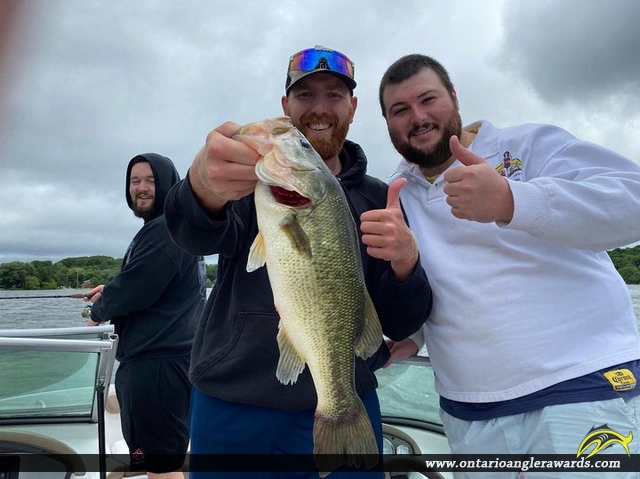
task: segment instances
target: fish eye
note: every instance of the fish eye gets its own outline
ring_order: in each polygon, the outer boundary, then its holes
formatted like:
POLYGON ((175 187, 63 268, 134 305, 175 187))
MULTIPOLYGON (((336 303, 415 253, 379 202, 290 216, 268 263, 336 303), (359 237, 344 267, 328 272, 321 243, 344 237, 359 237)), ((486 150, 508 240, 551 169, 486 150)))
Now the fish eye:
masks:
POLYGON ((303 148, 307 149, 311 149, 311 146, 306 140, 300 139, 300 143, 303 148))

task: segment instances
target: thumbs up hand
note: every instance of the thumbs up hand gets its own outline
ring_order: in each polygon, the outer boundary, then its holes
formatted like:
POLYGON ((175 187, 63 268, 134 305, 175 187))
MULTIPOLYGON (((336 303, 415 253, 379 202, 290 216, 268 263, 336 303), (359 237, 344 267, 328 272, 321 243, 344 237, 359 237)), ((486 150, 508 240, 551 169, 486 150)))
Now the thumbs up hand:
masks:
POLYGON ((444 174, 444 178, 447 183, 444 187, 444 191, 447 195, 447 202, 451 207, 452 214, 457 218, 486 223, 493 222, 502 222, 509 223, 513 217, 514 207, 514 201, 508 181, 504 178, 483 158, 464 147, 456 136, 452 136, 450 140, 450 148, 453 155, 463 165, 450 169, 444 174))
POLYGON ((397 280, 402 281, 408 278, 412 273, 418 260, 418 247, 415 239, 404 219, 399 197, 400 191, 407 181, 404 177, 389 185, 387 196, 387 204, 385 209, 370 210, 362 214, 360 227, 363 234, 362 241, 367 247, 367 253, 372 257, 390 261, 397 280))
POLYGON ((401 211, 400 200, 400 192, 403 187, 407 181, 404 177, 394 181, 389 187, 387 193, 387 204, 386 209, 390 209, 402 212, 401 211))

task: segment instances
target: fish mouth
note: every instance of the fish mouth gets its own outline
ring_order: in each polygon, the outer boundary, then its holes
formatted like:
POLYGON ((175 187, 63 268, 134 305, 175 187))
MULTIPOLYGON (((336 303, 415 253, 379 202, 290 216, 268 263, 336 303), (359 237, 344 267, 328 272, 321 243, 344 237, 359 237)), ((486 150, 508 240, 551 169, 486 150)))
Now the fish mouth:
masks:
POLYGON ((288 190, 284 188, 277 186, 270 186, 270 191, 274 197, 275 201, 281 204, 292 207, 301 207, 305 206, 311 202, 310 199, 305 197, 294 191, 288 190))

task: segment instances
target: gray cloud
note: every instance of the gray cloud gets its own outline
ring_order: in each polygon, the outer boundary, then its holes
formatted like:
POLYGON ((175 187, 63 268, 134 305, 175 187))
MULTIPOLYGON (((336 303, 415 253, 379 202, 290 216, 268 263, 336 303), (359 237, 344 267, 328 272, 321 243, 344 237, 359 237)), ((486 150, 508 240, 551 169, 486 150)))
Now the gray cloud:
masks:
POLYGON ((319 43, 346 52, 356 63, 358 109, 349 137, 362 145, 370 158, 369 173, 384 178, 394 170, 399 158, 391 146, 377 102, 378 82, 387 66, 402 55, 421 51, 444 62, 456 83, 465 123, 485 117, 502 126, 527 121, 556 122, 586 138, 638 159, 640 116, 628 106, 637 100, 637 93, 623 94, 638 82, 637 39, 638 9, 635 1, 596 2, 567 0, 528 2, 445 0, 406 0, 392 7, 384 0, 323 1, 285 0, 280 2, 172 0, 31 0, 8 44, 13 54, 1 70, 0 115, 0 262, 91 255, 121 256, 140 225, 124 203, 124 173, 128 160, 139 153, 155 151, 172 158, 183 177, 209 131, 226 120, 245 123, 281 114, 280 97, 283 92, 287 59, 293 52, 319 43), (593 70, 592 57, 597 57, 602 68, 593 70), (585 104, 592 96, 607 100, 585 104), (609 5, 620 5, 624 16, 609 5), (571 105, 560 103, 570 97, 571 105))
POLYGON ((522 80, 531 84, 538 95, 548 102, 602 102, 611 98, 623 102, 625 98, 638 106, 638 93, 640 86, 640 3, 635 0, 615 0, 606 2, 593 0, 539 0, 534 2, 508 2, 505 9, 504 24, 505 36, 501 51, 500 65, 504 71, 516 71, 522 80))

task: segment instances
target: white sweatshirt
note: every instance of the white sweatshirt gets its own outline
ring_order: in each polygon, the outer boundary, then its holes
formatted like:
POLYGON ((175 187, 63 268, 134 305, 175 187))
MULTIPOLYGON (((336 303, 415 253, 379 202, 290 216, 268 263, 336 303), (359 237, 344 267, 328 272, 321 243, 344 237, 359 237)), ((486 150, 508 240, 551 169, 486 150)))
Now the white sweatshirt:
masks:
POLYGON ((633 307, 628 289, 605 251, 640 241, 640 166, 607 149, 578 139, 560 128, 546 125, 524 125, 500 130, 485 120, 466 128, 481 128, 470 147, 509 179, 515 205, 514 217, 508 225, 488 224, 458 219, 451 214, 443 189, 443 174, 431 185, 416 166, 403 161, 390 181, 403 175, 409 180, 401 192, 401 200, 420 248, 421 259, 434 291, 434 308, 422 331, 436 375, 437 392, 446 398, 466 402, 493 402, 517 398, 561 382, 619 363, 640 358, 640 344, 633 307))

